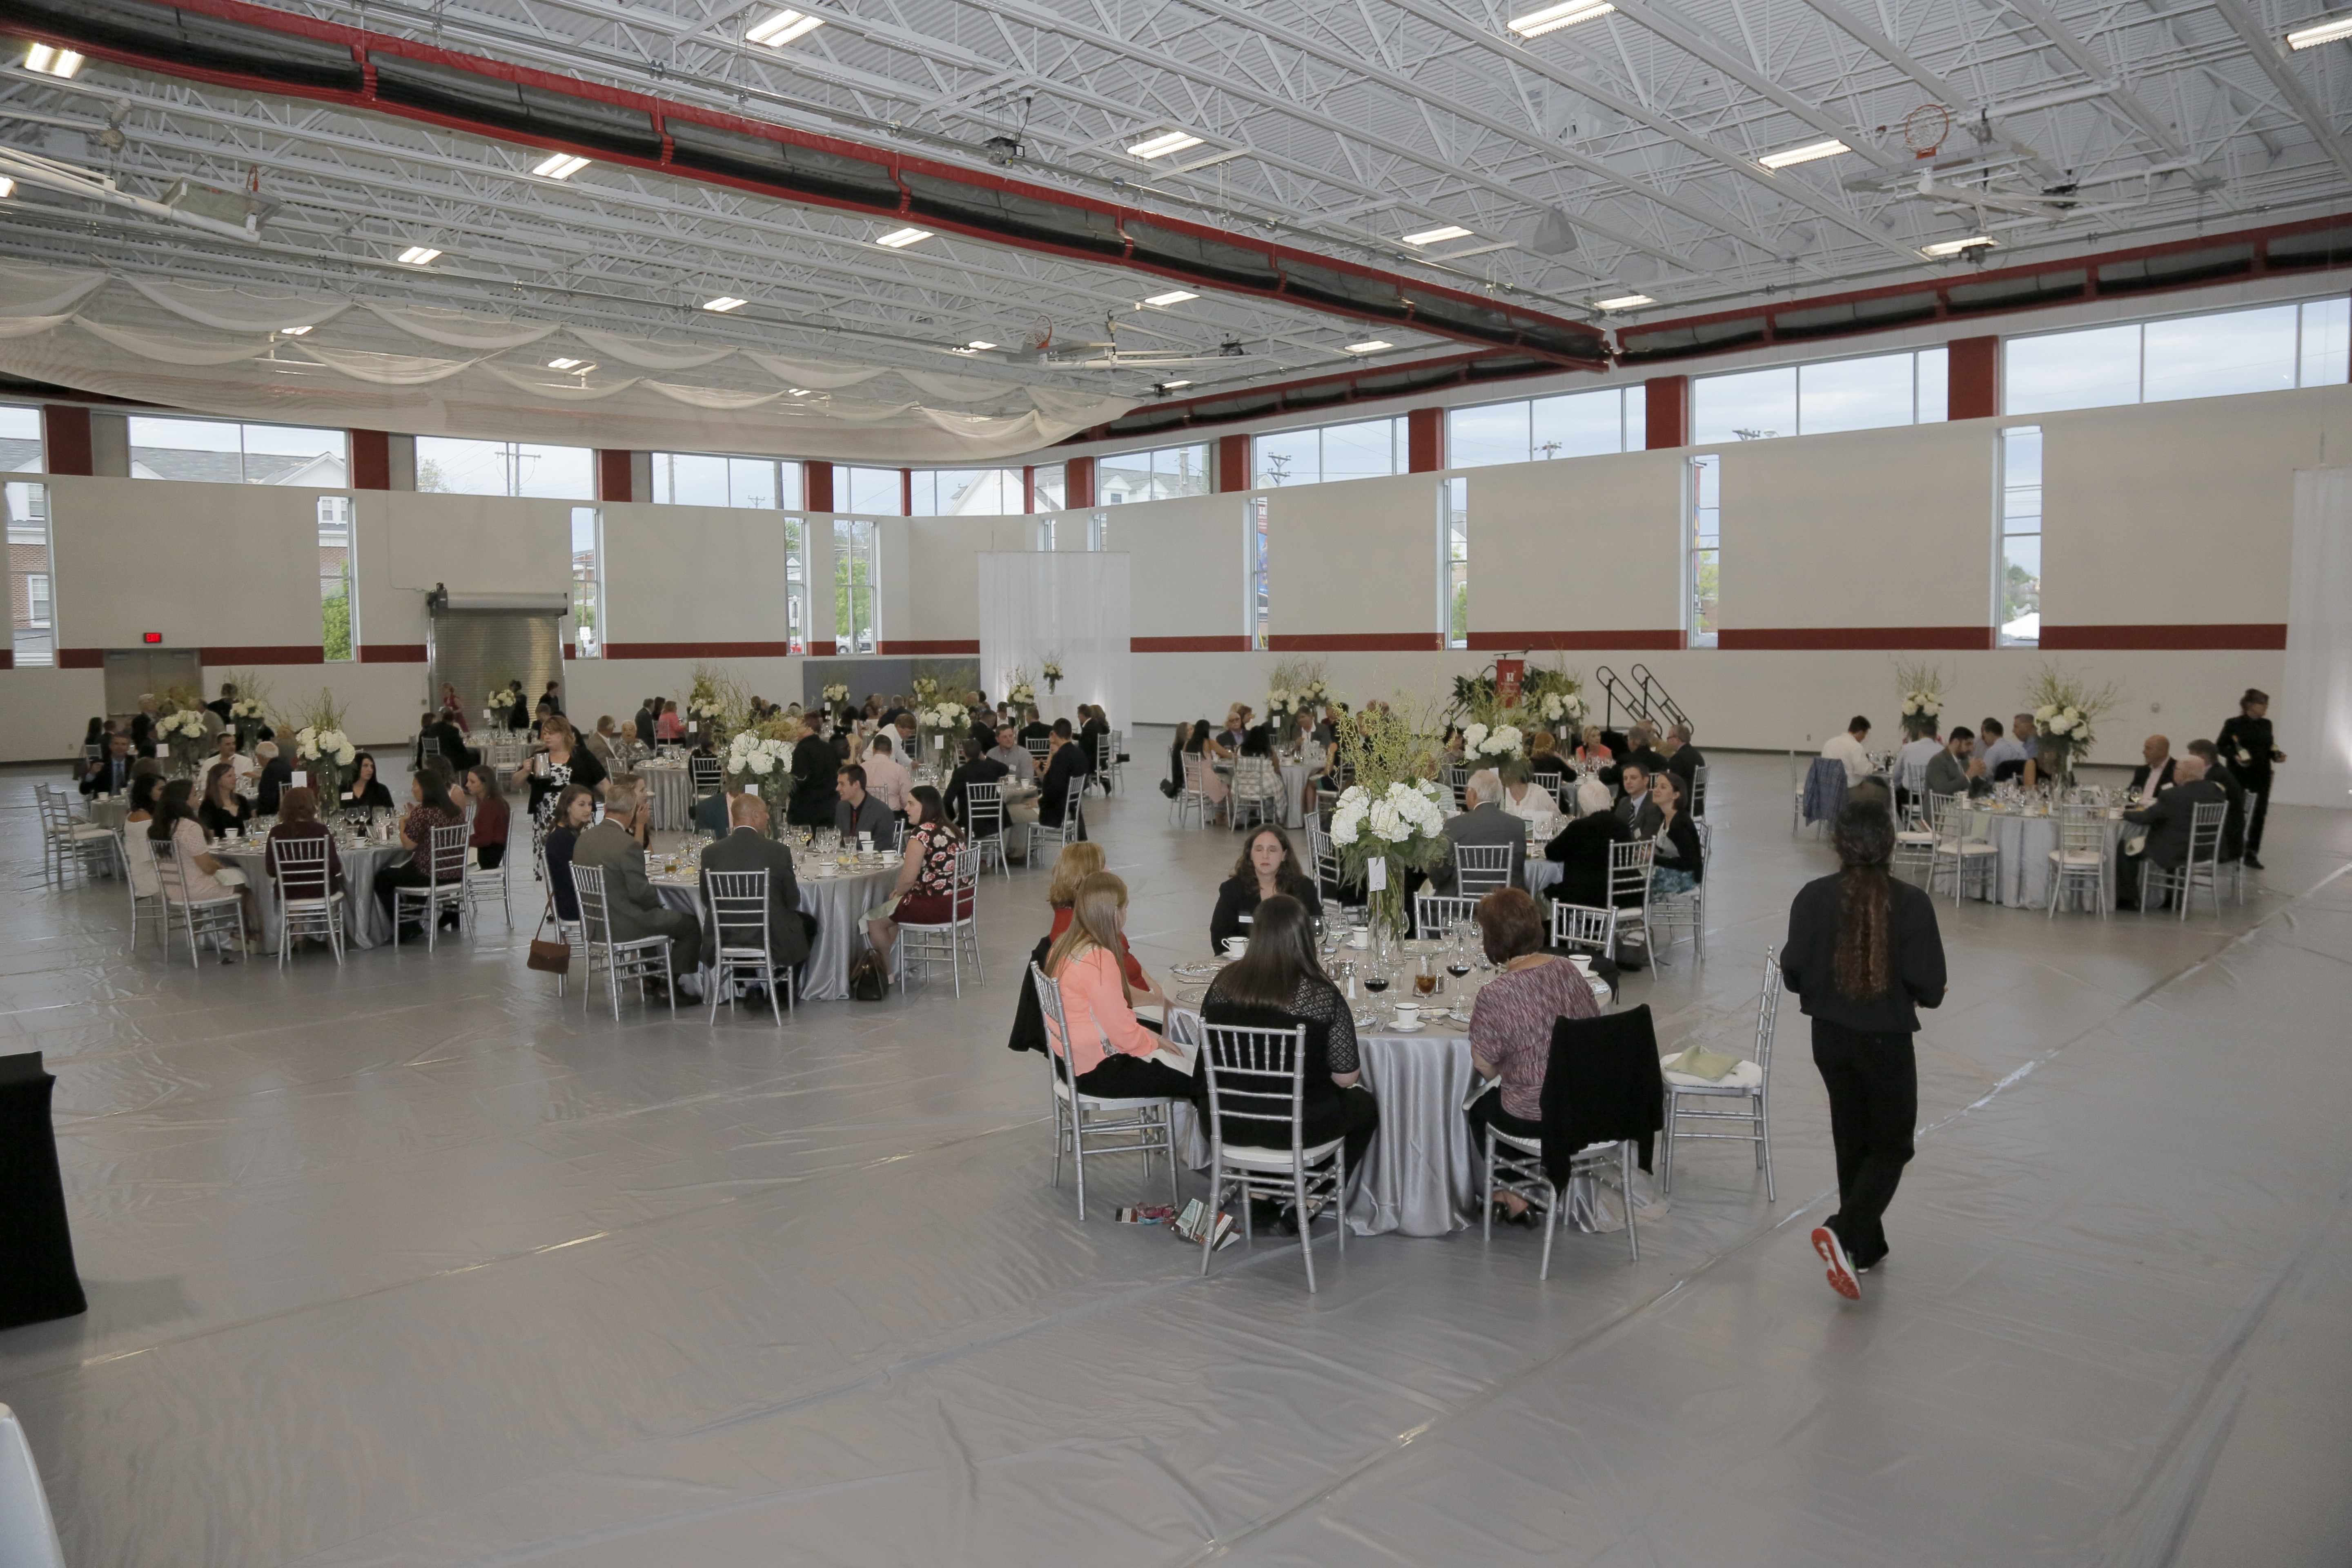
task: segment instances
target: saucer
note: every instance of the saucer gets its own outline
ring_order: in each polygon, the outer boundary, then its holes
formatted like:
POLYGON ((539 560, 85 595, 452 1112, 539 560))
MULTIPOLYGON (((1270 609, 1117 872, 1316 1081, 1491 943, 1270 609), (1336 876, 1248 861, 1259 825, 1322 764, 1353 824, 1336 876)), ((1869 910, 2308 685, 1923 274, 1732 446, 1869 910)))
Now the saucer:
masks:
POLYGON ((1423 1032, 1430 1026, 1424 1021, 1416 1021, 1411 1025, 1391 1021, 1382 1032, 1399 1034, 1412 1034, 1423 1032))

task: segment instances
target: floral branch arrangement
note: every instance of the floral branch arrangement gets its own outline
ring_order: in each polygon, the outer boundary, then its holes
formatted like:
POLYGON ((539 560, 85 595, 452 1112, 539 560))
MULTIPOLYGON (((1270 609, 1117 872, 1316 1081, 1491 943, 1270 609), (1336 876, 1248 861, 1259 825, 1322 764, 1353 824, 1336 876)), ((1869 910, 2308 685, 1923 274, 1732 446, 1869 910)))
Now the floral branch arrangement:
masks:
POLYGON ((917 708, 917 727, 931 737, 929 742, 932 757, 944 763, 952 758, 956 741, 970 723, 970 714, 961 702, 949 700, 917 708))
POLYGON ((1580 729, 1589 714, 1580 674, 1564 668, 1555 668, 1529 665, 1522 681, 1520 709, 1528 721, 1538 722, 1557 732, 1563 727, 1580 729))
POLYGON ((845 682, 833 682, 822 687, 821 700, 827 709, 837 709, 847 702, 849 696, 849 688, 845 682))
POLYGON ((344 709, 323 689, 315 701, 291 718, 298 726, 295 741, 296 761, 307 774, 308 781, 330 807, 340 801, 346 773, 353 767, 357 750, 344 730, 344 709))
POLYGON ((733 677, 721 668, 698 663, 692 673, 690 688, 685 705, 688 719, 697 726, 696 733, 718 739, 730 736, 751 727, 751 695, 733 677))
POLYGON ((1059 682, 1066 678, 1057 656, 1048 656, 1042 665, 1040 675, 1047 684, 1049 693, 1057 690, 1059 682))
POLYGON ((1428 773, 1433 739, 1413 721, 1387 708, 1373 707, 1341 727, 1337 745, 1342 763, 1352 767, 1353 781, 1336 802, 1329 832, 1346 879, 1370 887, 1373 862, 1382 862, 1381 887, 1368 894, 1376 922, 1393 936, 1402 936, 1405 871, 1434 867, 1448 850, 1441 829, 1445 816, 1444 794, 1428 773))
POLYGON ((1949 678, 1939 666, 1898 661, 1894 668, 1900 702, 1902 727, 1907 739, 1917 739, 1932 733, 1938 722, 1949 678))
POLYGON ((1464 729, 1464 763, 1474 766, 1483 760, 1501 761, 1521 756, 1525 751, 1526 736, 1516 724, 1505 723, 1491 728, 1486 724, 1474 721, 1464 729))
POLYGON ((734 793, 756 792, 767 803, 773 821, 781 821, 792 792, 791 758, 793 742, 782 732, 789 726, 780 718, 761 726, 740 729, 729 742, 722 756, 723 771, 734 793))
POLYGON ((1015 667, 1012 673, 1005 700, 1016 709, 1035 705, 1035 696, 1034 687, 1025 667, 1015 667))
POLYGON ((1269 721, 1276 720, 1328 701, 1328 688, 1324 679, 1325 662, 1286 658, 1276 663, 1269 681, 1267 710, 1269 721))
POLYGON ((2026 688, 2025 702, 2032 707, 2040 739, 2037 773, 2062 777, 2071 773, 2073 763, 2087 756, 2095 743, 2097 721, 2116 706, 2121 690, 2114 681, 2095 689, 2053 665, 2044 665, 2026 688))
POLYGON ((200 763, 206 735, 205 712, 201 707, 190 706, 164 714, 157 720, 152 733, 169 745, 171 761, 175 773, 184 776, 192 774, 200 763))

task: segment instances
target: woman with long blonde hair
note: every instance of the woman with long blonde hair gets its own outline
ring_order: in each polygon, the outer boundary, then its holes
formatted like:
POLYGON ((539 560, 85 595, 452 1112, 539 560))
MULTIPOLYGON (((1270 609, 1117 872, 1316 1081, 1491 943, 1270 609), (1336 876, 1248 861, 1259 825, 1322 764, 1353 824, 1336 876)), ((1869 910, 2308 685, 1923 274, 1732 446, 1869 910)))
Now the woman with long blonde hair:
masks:
POLYGON ((1148 989, 1139 993, 1130 985, 1119 961, 1128 894, 1124 880, 1108 872, 1094 872, 1080 882, 1072 904, 1069 928, 1054 941, 1041 969, 1058 988, 1069 1038, 1062 1038, 1049 1014, 1044 1023, 1049 1047, 1074 1075, 1073 1085, 1083 1093, 1107 1098, 1140 1098, 1163 1094, 1200 1101, 1206 1091, 1197 1074, 1183 1074, 1163 1062, 1148 1059, 1161 1045, 1161 1037, 1137 1019, 1136 1001, 1165 1005, 1165 996, 1148 989))
MULTIPOLYGON (((1048 935, 1048 942, 1059 939, 1070 927, 1078 889, 1088 877, 1105 870, 1105 858, 1100 845, 1089 841, 1066 845, 1055 862, 1048 891, 1048 903, 1053 911, 1053 921, 1048 935)), ((1131 989, 1152 993, 1155 988, 1120 932, 1119 942, 1122 970, 1131 989)))

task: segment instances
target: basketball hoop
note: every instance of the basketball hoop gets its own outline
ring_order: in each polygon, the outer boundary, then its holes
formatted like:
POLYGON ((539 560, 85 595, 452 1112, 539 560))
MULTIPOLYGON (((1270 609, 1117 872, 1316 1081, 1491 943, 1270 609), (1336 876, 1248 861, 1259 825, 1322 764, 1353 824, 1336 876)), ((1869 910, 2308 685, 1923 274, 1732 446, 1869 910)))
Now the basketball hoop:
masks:
POLYGON ((1949 110, 1939 104, 1927 104, 1915 109, 1904 121, 1904 132, 1906 142, 1918 159, 1930 159, 1936 155, 1953 125, 1949 110))

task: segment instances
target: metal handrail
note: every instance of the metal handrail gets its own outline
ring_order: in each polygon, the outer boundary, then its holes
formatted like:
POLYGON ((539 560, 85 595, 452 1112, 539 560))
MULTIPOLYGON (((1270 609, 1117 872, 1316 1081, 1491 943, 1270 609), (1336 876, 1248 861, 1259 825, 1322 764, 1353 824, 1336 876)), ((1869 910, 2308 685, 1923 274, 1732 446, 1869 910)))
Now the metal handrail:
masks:
POLYGON ((1597 666, 1593 677, 1604 694, 1604 726, 1614 730, 1614 706, 1622 702, 1632 719, 1662 731, 1667 723, 1688 724, 1687 717, 1644 665, 1637 663, 1630 667, 1631 679, 1617 675, 1609 666, 1597 666))

